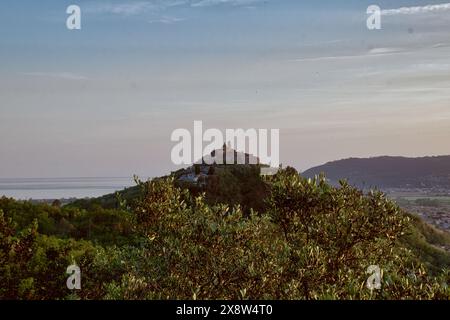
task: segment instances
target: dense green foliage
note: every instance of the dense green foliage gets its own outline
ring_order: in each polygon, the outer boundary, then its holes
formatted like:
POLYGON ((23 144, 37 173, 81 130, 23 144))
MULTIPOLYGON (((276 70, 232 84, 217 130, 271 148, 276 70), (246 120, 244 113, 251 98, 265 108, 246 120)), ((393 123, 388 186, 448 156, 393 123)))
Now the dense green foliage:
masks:
POLYGON ((79 208, 72 206, 61 207, 57 206, 50 206, 46 204, 33 204, 30 202, 21 202, 6 198, 0 198, 0 208, 4 211, 6 218, 10 218, 16 225, 17 229, 22 230, 30 226, 36 220, 38 223, 38 233, 46 235, 61 238, 68 238, 90 240, 93 242, 105 245, 130 243, 134 238, 133 228, 134 224, 134 214, 125 210, 104 209, 95 203, 91 203, 84 208, 79 208))
MULTIPOLYGON (((212 203, 207 195, 179 188, 172 178, 154 180, 138 184, 139 196, 132 202, 118 199, 119 209, 104 209, 94 202, 84 202, 64 207, 31 204, 4 198, 0 200, 0 298, 5 299, 213 299, 448 299, 450 295, 448 287, 449 273, 441 268, 446 265, 446 260, 425 260, 422 250, 447 240, 444 235, 436 236, 432 229, 416 227, 417 222, 379 192, 365 194, 343 182, 336 188, 327 184, 323 178, 303 179, 291 168, 259 182, 264 184, 267 192, 262 210, 243 210, 239 203, 221 203, 219 195, 212 203), (73 262, 80 266, 82 273, 82 289, 72 293, 66 286, 66 268, 73 262), (377 265, 383 270, 381 290, 370 290, 364 285, 369 275, 365 272, 370 265, 377 265)), ((227 175, 217 169, 214 175, 227 175)), ((228 192, 237 186, 227 184, 228 192)), ((253 179, 253 173, 249 171, 247 179, 253 179)), ((223 192, 219 187, 215 195, 223 192)))

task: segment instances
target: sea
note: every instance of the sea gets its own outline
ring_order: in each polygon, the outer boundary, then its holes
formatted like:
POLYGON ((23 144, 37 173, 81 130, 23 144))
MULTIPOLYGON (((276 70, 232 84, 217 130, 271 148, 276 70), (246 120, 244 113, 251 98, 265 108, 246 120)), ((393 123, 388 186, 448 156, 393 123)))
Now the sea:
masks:
POLYGON ((14 198, 18 200, 38 200, 61 199, 71 199, 75 198, 79 199, 97 197, 115 192, 134 185, 135 183, 132 177, 81 177, 77 178, 0 178, 0 197, 4 196, 14 198))

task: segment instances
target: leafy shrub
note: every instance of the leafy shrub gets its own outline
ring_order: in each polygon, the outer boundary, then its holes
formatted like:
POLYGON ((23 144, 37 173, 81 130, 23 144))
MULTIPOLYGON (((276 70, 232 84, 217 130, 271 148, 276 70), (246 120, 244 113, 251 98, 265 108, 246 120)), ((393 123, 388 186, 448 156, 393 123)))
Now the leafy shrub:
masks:
MULTIPOLYGON (((140 195, 129 209, 105 209, 91 202, 86 208, 35 205, 4 198, 0 200, 0 299, 448 299, 450 295, 448 287, 449 275, 448 270, 435 270, 430 274, 430 264, 423 264, 425 255, 419 253, 429 241, 438 243, 446 240, 445 236, 435 237, 431 229, 419 228, 414 220, 380 192, 363 193, 344 182, 338 187, 329 186, 323 177, 308 180, 300 177, 294 169, 288 169, 257 183, 267 191, 264 210, 244 212, 239 203, 234 204, 215 202, 211 204, 205 194, 192 194, 186 189, 178 188, 172 178, 139 182, 140 195), (82 269, 82 290, 72 293, 65 286, 67 266, 75 261, 82 269), (367 268, 377 264, 382 270, 381 289, 372 291, 366 288, 367 268)), ((239 185, 240 191, 251 187, 239 185)), ((255 176, 249 173, 248 182, 255 176)), ((446 261, 436 261, 444 265, 446 261)), ((429 256, 435 258, 433 251, 429 256)))
POLYGON ((141 267, 124 274, 121 280, 109 287, 109 297, 139 299, 169 298, 182 299, 359 299, 448 298, 448 292, 441 282, 446 283, 446 278, 436 279, 427 275, 424 267, 416 263, 410 251, 401 246, 399 242, 409 224, 409 218, 380 192, 373 192, 367 196, 343 182, 339 189, 329 186, 324 179, 306 180, 285 170, 269 180, 272 192, 269 200, 267 213, 260 215, 252 214, 247 218, 238 206, 233 208, 224 205, 208 206, 203 195, 192 199, 187 191, 176 188, 171 180, 157 180, 146 183, 146 192, 140 204, 135 208, 140 232, 149 242, 144 250, 145 261, 135 262, 141 267), (369 265, 378 265, 384 270, 382 290, 372 292, 365 287, 366 271, 369 265))

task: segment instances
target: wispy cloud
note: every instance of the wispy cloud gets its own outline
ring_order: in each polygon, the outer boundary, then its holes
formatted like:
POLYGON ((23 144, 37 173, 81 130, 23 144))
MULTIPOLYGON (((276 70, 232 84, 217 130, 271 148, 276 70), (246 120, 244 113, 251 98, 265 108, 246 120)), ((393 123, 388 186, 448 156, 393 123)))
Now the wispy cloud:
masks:
POLYGON ((57 73, 49 72, 22 72, 21 75, 35 77, 40 77, 55 78, 65 80, 77 80, 75 81, 83 80, 87 80, 88 78, 84 76, 68 72, 55 72, 57 73))
POLYGON ((368 55, 383 55, 399 53, 404 52, 404 49, 400 48, 384 47, 380 47, 382 48, 375 48, 371 49, 368 51, 368 55))
POLYGON ((96 3, 92 5, 88 8, 88 12, 94 13, 107 14, 123 15, 128 16, 140 14, 157 9, 160 7, 157 3, 148 1, 137 1, 139 2, 119 3, 96 3))
POLYGON ((295 62, 304 62, 325 61, 342 60, 369 57, 382 56, 398 54, 403 53, 409 53, 403 49, 399 48, 375 48, 370 50, 369 50, 360 54, 350 55, 339 55, 329 56, 313 57, 301 58, 293 60, 295 62))
POLYGON ((444 3, 442 4, 429 5, 421 6, 407 7, 403 7, 395 9, 390 9, 382 10, 381 14, 386 16, 403 15, 407 15, 427 13, 441 12, 446 11, 450 11, 450 3, 444 3))
POLYGON ((450 43, 438 43, 434 45, 433 44, 432 48, 440 48, 449 47, 450 45, 450 43))
POLYGON ((173 24, 179 22, 181 22, 185 20, 184 18, 180 18, 171 16, 162 16, 162 17, 155 19, 149 20, 148 22, 152 24, 155 23, 169 24, 173 24))
POLYGON ((146 1, 134 1, 115 3, 94 2, 87 8, 88 12, 100 14, 110 14, 128 16, 138 15, 148 13, 161 13, 169 8, 182 7, 190 7, 195 8, 216 6, 220 5, 239 6, 246 6, 269 0, 148 0, 146 1))
POLYGON ((201 0, 191 4, 192 7, 203 7, 219 5, 243 6, 252 5, 259 2, 261 2, 264 0, 201 0))
POLYGON ((381 47, 379 48, 374 48, 359 54, 350 55, 346 55, 324 56, 320 57, 304 58, 294 60, 298 62, 307 61, 314 61, 335 60, 340 60, 360 58, 368 58, 380 56, 387 56, 399 54, 404 53, 410 52, 401 48, 393 48, 381 47))

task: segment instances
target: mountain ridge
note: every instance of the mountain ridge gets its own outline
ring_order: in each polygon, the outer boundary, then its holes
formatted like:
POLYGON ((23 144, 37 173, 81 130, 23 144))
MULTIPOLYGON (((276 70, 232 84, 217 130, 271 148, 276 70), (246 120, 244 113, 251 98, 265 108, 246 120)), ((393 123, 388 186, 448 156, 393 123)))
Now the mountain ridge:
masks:
POLYGON ((444 155, 440 156, 413 157, 395 156, 382 156, 366 158, 357 158, 355 157, 328 162, 322 165, 314 167, 302 172, 303 176, 309 178, 319 174, 324 173, 331 183, 336 184, 340 179, 345 179, 350 183, 361 188, 435 188, 450 189, 450 155, 444 155))

